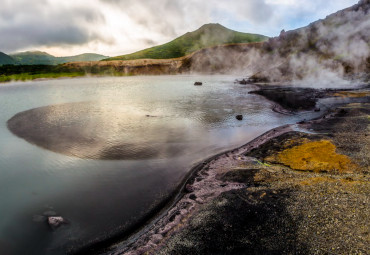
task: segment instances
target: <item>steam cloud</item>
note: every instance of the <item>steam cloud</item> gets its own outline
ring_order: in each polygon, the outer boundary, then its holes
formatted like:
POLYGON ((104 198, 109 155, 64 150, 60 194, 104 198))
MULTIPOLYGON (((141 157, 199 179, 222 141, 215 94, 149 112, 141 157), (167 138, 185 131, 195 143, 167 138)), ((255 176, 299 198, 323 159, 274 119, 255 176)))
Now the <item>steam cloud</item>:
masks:
POLYGON ((272 38, 262 45, 248 46, 237 48, 222 48, 204 51, 202 56, 193 56, 192 71, 204 71, 209 72, 218 71, 229 73, 242 73, 249 76, 253 74, 252 78, 259 80, 268 80, 274 82, 292 82, 299 86, 338 87, 349 84, 354 80, 369 80, 370 64, 370 0, 362 0, 358 4, 313 23, 306 27, 288 32, 282 31, 279 37, 272 38))

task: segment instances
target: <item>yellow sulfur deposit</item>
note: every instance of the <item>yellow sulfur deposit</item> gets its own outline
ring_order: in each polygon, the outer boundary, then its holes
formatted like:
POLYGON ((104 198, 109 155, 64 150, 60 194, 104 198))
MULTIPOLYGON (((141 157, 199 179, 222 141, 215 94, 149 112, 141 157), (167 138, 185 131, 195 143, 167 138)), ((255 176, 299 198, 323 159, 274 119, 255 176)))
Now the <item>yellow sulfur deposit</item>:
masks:
POLYGON ((298 145, 288 149, 286 149, 273 156, 266 158, 266 160, 270 161, 274 161, 285 165, 291 168, 296 170, 311 171, 319 172, 324 171, 328 172, 333 171, 345 172, 349 172, 353 171, 356 167, 356 165, 352 163, 349 157, 341 154, 337 154, 335 145, 328 140, 312 141, 306 141, 302 144, 298 145))

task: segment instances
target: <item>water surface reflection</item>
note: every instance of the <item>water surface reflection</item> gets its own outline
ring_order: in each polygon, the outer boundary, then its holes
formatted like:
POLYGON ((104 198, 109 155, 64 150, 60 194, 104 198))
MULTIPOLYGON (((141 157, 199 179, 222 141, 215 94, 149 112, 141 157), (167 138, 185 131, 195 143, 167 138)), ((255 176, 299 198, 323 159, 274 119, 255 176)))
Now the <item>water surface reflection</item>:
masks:
POLYGON ((259 96, 247 94, 252 88, 232 83, 235 77, 221 76, 200 77, 186 76, 162 76, 158 77, 125 77, 42 81, 0 86, 0 212, 0 251, 7 249, 8 254, 64 254, 69 250, 128 229, 136 224, 153 208, 160 204, 179 184, 192 166, 207 157, 224 150, 238 146, 273 127, 298 121, 311 116, 283 116, 271 111, 271 104, 259 96), (42 219, 50 211, 69 220, 70 224, 52 232, 42 219), (245 118, 241 122, 235 119, 235 114, 243 114, 245 118), (203 86, 193 86, 195 80, 203 80, 203 86))

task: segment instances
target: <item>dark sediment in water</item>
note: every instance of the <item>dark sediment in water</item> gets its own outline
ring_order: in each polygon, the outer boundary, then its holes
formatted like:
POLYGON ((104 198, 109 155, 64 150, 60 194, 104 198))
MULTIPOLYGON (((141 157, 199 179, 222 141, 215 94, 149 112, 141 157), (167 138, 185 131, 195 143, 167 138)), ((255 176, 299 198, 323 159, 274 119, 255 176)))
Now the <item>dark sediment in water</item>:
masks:
POLYGON ((32 109, 17 114, 7 121, 9 131, 31 143, 54 152, 81 158, 112 160, 137 159, 146 159, 177 156, 181 153, 182 149, 178 144, 166 143, 170 135, 185 139, 185 135, 181 127, 171 127, 171 130, 165 129, 164 124, 154 118, 147 118, 145 115, 141 116, 120 113, 114 106, 101 105, 88 102, 82 103, 74 103, 48 106, 32 109), (152 127, 156 130, 158 135, 154 138, 147 131, 149 121, 152 127), (132 123, 136 123, 134 129, 132 123), (126 118, 130 118, 129 122, 126 118))
POLYGON ((362 93, 366 93, 367 97, 369 97, 368 91, 369 85, 360 86, 356 88, 330 89, 325 89, 309 88, 289 86, 265 85, 259 85, 259 89, 248 93, 260 95, 278 104, 279 107, 275 107, 278 112, 285 113, 303 111, 307 111, 311 110, 320 111, 320 109, 316 106, 319 99, 332 97, 343 95, 347 93, 352 93, 355 95, 362 93))
POLYGON ((259 90, 249 92, 252 94, 256 94, 261 95, 272 101, 273 101, 285 108, 292 111, 305 110, 312 110, 314 109, 319 98, 321 98, 324 96, 324 92, 319 90, 308 88, 279 87, 269 87, 267 88, 262 88, 259 90))

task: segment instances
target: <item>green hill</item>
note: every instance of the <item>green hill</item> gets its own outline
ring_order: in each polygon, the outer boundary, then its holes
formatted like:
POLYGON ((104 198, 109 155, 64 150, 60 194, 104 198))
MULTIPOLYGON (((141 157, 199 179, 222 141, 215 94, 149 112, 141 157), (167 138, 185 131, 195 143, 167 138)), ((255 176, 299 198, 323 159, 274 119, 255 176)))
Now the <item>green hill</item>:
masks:
POLYGON ((107 58, 107 56, 97 54, 93 53, 85 53, 83 54, 78 55, 74 56, 62 57, 57 57, 58 64, 70 62, 90 61, 98 61, 107 58))
POLYGON ((0 65, 4 65, 13 64, 15 63, 15 60, 11 57, 2 52, 0 52, 0 65))
POLYGON ((207 24, 200 27, 197 31, 189 32, 168 43, 150 48, 139 51, 131 54, 114 57, 106 59, 104 60, 122 60, 145 59, 165 59, 181 57, 201 49, 218 45, 234 43, 241 43, 260 42, 269 39, 266 36, 255 34, 244 33, 231 30, 219 24, 207 24))
POLYGON ((39 65, 37 64, 46 65, 51 65, 55 64, 54 61, 55 57, 45 52, 37 51, 29 51, 25 52, 22 52, 9 55, 15 59, 17 64, 24 65, 39 65))
POLYGON ((22 52, 9 55, 16 61, 16 64, 23 65, 55 65, 69 62, 80 61, 98 61, 108 57, 102 55, 91 53, 87 53, 74 56, 60 57, 56 57, 45 52, 37 51, 29 51, 25 52, 22 52))

